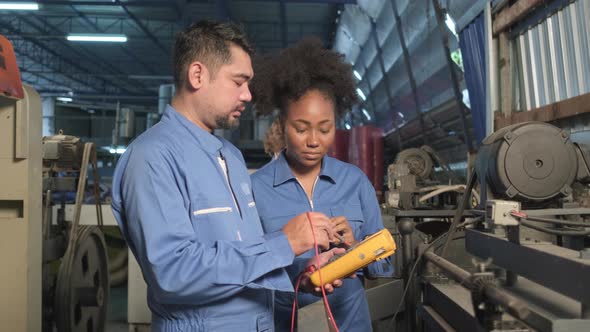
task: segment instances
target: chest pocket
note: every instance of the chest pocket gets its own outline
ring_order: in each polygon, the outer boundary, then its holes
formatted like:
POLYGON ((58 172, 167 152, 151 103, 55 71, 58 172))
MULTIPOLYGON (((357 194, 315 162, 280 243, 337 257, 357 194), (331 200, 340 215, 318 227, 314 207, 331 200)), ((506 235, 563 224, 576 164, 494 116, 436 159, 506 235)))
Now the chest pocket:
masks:
POLYGON ((236 218, 237 212, 233 202, 225 202, 222 200, 215 200, 207 198, 191 199, 191 207, 190 211, 192 226, 199 240, 207 243, 211 243, 220 240, 225 240, 229 241, 236 240, 240 240, 240 236, 236 222, 236 218))
POLYGON ((364 218, 362 213, 361 204, 350 204, 348 205, 338 205, 330 208, 331 217, 344 216, 348 221, 353 231, 356 240, 361 240, 364 236, 362 233, 362 226, 364 222, 364 218))
POLYGON ((265 233, 269 233, 277 231, 283 228, 284 225, 294 217, 300 213, 297 209, 293 208, 285 207, 280 207, 276 207, 271 209, 261 208, 258 212, 260 215, 260 219, 265 233))

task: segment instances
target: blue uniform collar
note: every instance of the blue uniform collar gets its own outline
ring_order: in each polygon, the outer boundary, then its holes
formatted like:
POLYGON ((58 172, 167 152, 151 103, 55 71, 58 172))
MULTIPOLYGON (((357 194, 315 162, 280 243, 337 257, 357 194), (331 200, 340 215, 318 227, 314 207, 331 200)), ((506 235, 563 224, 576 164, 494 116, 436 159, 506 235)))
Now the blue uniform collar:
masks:
MULTIPOLYGON (((276 186, 280 185, 292 179, 296 179, 295 175, 294 175, 289 166, 285 156, 285 150, 283 150, 278 157, 274 162, 275 167, 274 180, 273 185, 276 186)), ((334 159, 326 155, 323 159, 319 177, 324 178, 335 184, 335 177, 337 170, 334 159)))
POLYGON ((199 143, 204 150, 210 154, 219 155, 219 153, 224 144, 218 137, 210 133, 193 123, 184 116, 175 110, 171 105, 167 105, 165 111, 163 115, 162 120, 167 122, 169 121, 175 124, 179 124, 187 130, 199 143))

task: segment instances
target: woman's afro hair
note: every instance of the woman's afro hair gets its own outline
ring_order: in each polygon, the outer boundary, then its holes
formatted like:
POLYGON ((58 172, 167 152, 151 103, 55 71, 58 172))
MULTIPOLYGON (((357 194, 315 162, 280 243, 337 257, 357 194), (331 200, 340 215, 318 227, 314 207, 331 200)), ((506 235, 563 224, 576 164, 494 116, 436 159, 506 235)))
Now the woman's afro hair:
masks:
POLYGON ((331 99, 335 105, 335 114, 338 119, 353 106, 358 100, 356 89, 352 74, 352 67, 345 60, 343 55, 324 48, 321 41, 316 38, 305 38, 292 47, 284 50, 277 55, 260 57, 254 61, 254 70, 255 74, 250 86, 257 115, 271 115, 276 108, 285 113, 287 103, 296 101, 310 90, 317 89, 331 99))

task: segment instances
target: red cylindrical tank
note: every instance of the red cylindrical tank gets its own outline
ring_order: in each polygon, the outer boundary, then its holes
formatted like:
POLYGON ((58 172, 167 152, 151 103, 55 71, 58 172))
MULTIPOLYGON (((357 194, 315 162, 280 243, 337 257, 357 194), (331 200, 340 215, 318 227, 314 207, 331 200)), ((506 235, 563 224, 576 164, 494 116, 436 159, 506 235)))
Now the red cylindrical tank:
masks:
POLYGON ((335 138, 334 142, 332 146, 328 152, 328 155, 332 157, 340 160, 346 162, 348 161, 349 137, 349 131, 345 130, 337 129, 335 133, 335 138))
POLYGON ((352 128, 349 141, 349 162, 359 167, 367 176, 371 182, 373 182, 374 174, 373 147, 372 129, 375 127, 369 126, 358 126, 352 128))

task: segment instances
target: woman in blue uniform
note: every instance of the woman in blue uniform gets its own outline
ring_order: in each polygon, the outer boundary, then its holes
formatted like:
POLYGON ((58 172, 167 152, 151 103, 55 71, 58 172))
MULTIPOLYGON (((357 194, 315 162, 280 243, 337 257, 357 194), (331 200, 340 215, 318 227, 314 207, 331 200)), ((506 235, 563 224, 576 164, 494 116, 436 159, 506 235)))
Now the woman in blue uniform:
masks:
MULTIPOLYGON (((285 142, 285 148, 276 158, 252 175, 252 185, 257 207, 265 232, 273 232, 281 228, 292 217, 306 211, 324 212, 336 225, 336 229, 348 244, 353 244, 383 228, 380 210, 374 189, 365 174, 355 166, 330 157, 326 155, 334 140, 336 119, 350 109, 357 100, 356 89, 352 76, 351 66, 345 62, 342 56, 332 51, 324 49, 320 41, 315 39, 306 39, 276 56, 263 58, 255 67, 256 75, 250 85, 256 110, 261 115, 271 114, 275 109, 279 110, 278 118, 285 142)), ((361 278, 349 278, 344 280, 344 285, 327 297, 337 325, 341 331, 371 331, 371 321, 361 278)), ((275 324, 278 331, 289 331, 294 293, 276 291, 275 296, 275 324)), ((293 281, 304 270, 306 261, 315 253, 311 250, 297 258, 286 270, 293 281)), ((371 276, 390 276, 393 270, 388 259, 371 265, 364 271, 371 276)), ((300 293, 297 297, 299 306, 302 307, 322 299, 314 294, 300 293)))

